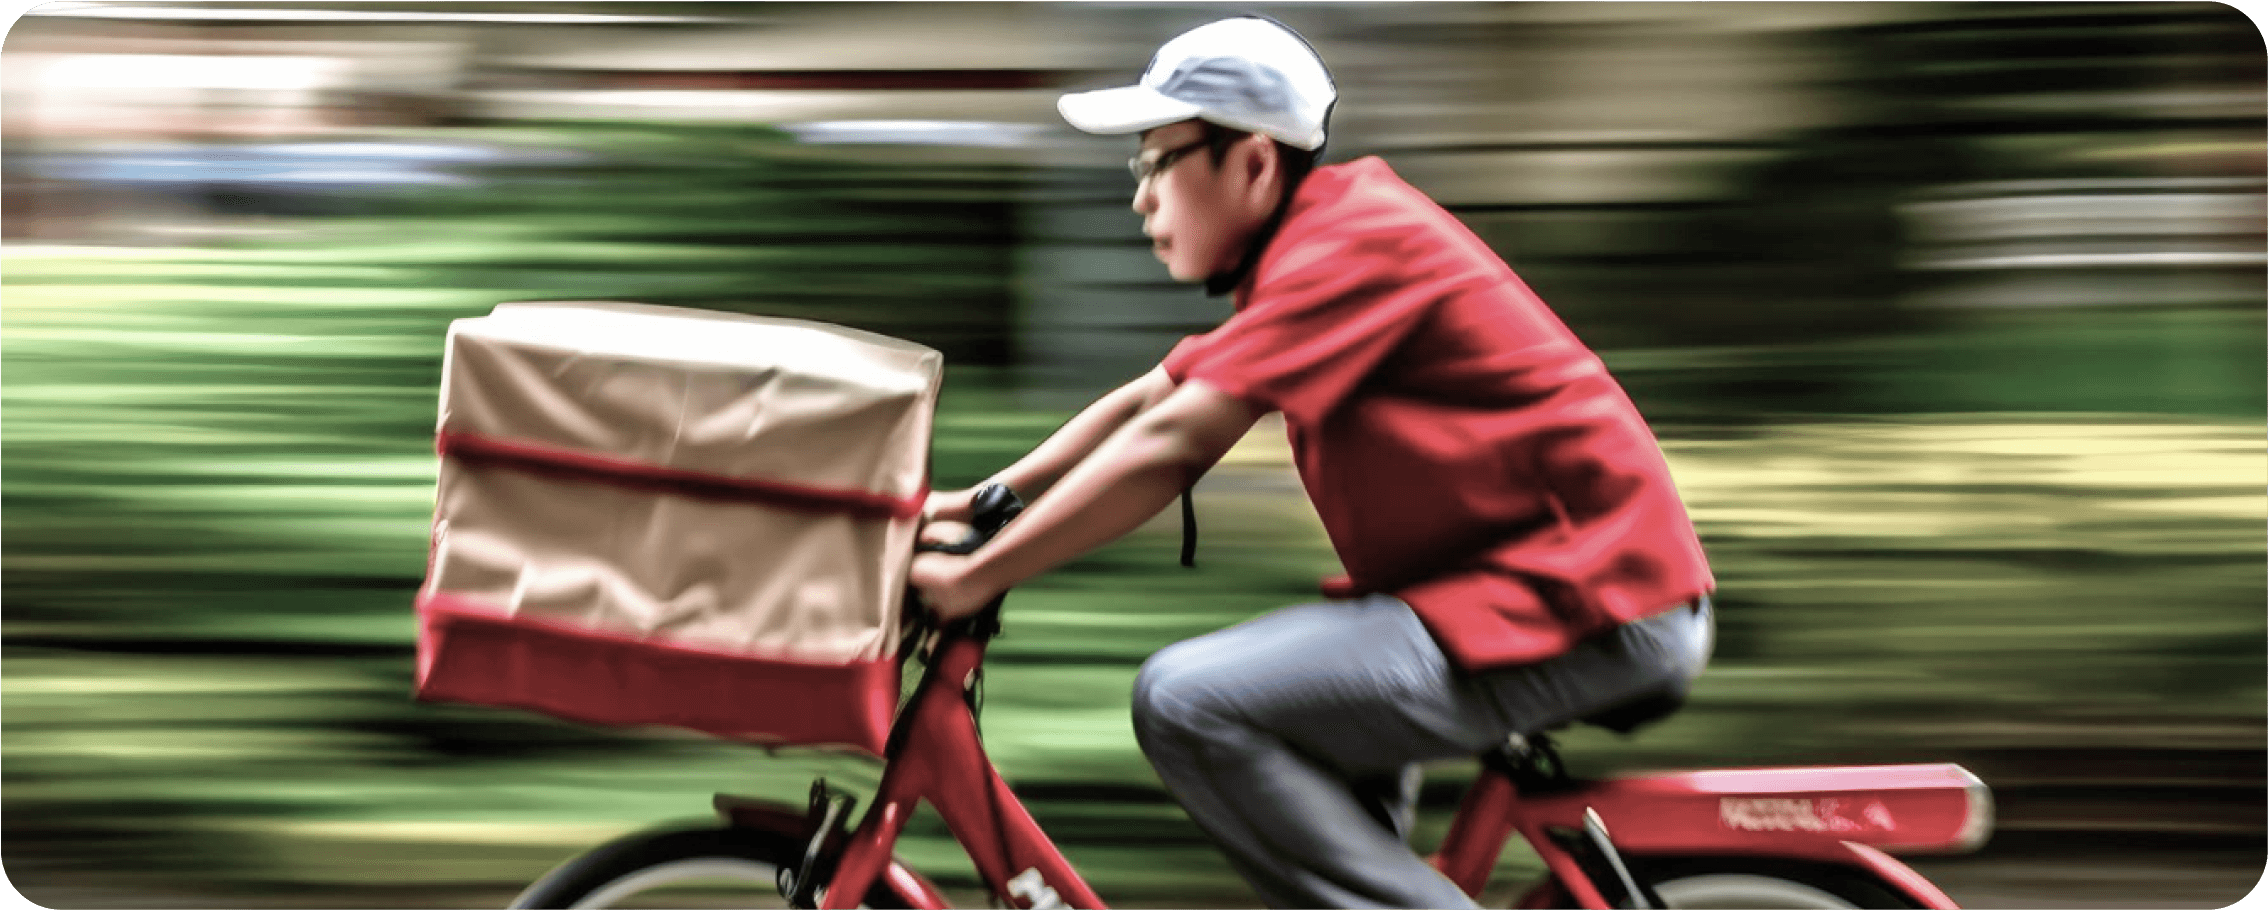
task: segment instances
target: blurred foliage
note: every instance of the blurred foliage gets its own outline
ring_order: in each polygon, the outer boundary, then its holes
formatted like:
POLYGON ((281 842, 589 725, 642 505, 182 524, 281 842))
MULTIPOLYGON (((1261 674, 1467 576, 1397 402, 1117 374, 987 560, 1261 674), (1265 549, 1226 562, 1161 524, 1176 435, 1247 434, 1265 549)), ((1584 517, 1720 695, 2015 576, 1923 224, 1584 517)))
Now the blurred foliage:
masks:
MULTIPOLYGON (((492 174, 481 190, 398 198, 306 224, 306 234, 187 249, 12 249, 0 313, 1 596, 5 597, 4 849, 11 879, 43 904, 434 905, 497 904, 557 860, 614 832, 703 812, 714 789, 799 801, 812 773, 870 790, 871 762, 798 750, 768 755, 675 733, 596 730, 498 710, 410 703, 410 599, 422 568, 433 473, 430 436, 444 327, 504 300, 618 298, 828 319, 946 348, 952 366, 934 445, 939 486, 974 482, 1022 452, 1069 415, 1025 407, 1006 374, 1012 173, 873 169, 800 150, 761 129, 556 126, 454 133, 577 156, 492 174)), ((1566 737, 1579 769, 1737 762, 1963 760, 1998 788, 2004 832, 2084 830, 2258 838, 2264 674, 2263 318, 2259 310, 2185 307, 1965 315, 1822 341, 1614 348, 1606 356, 1659 426, 1724 588, 1720 658, 1684 714, 1629 741, 1577 730, 1566 737)), ((1126 691, 1139 661, 1160 646, 1305 597, 1334 561, 1273 439, 1258 434, 1200 488, 1205 540, 1195 572, 1173 566, 1174 528, 1163 523, 1018 591, 990 667, 984 722, 989 751, 1101 893, 1119 901, 1243 901, 1232 875, 1157 788, 1126 727, 1126 691)), ((971 881, 940 825, 923 817, 901 851, 948 885, 971 881)), ((1444 767, 1426 792, 1431 839, 1469 768, 1444 767)))
POLYGON ((1719 424, 1768 423, 1838 414, 2028 413, 2185 415, 2235 421, 2256 419, 2268 409, 2268 363, 2260 343, 2268 323, 2257 308, 2172 306, 2083 309, 2052 308, 1987 310, 1942 314, 1940 326, 1805 343, 1608 350, 1602 354, 1645 413, 1657 420, 1719 424))

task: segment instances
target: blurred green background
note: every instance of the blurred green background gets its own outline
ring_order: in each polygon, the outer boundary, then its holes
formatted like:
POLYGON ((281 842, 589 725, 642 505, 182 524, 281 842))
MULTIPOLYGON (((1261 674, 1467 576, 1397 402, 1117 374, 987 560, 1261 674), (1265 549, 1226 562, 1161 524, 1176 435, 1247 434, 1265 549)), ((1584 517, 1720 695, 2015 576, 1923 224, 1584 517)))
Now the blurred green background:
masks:
MULTIPOLYGON (((931 343, 949 359, 933 455, 941 489, 980 480, 1226 307, 1166 281, 1134 234, 1120 143, 1073 136, 1047 118, 1056 92, 1126 79, 1159 40, 1224 11, 1199 5, 324 4, 282 21, 202 7, 100 4, 22 19, 9 34, 5 280, 0 317, 0 858, 18 891, 43 906, 493 906, 581 846, 658 821, 701 816, 716 790, 800 801, 813 774, 861 792, 879 776, 869 760, 410 701, 412 616, 431 512, 433 410, 445 326, 509 299, 621 299, 821 319, 931 343), (330 73, 287 91, 277 73, 330 73)), ((1563 739, 1579 772, 1678 764, 1961 761, 1995 789, 1999 832, 1981 855, 1920 864, 1967 905, 2225 906, 2259 878, 2263 849, 2268 481, 2261 36, 2241 14, 2217 4, 1583 4, 1267 5, 1316 41, 1346 87, 1331 158, 1379 153, 1486 237, 1602 354, 1655 424, 1722 583, 1719 652, 1688 709, 1630 739, 1579 729, 1563 739)), ((1176 567, 1177 525, 1166 520, 1016 592, 988 671, 984 742, 1038 817, 1106 898, 1122 904, 1245 905, 1252 900, 1161 791, 1130 737, 1126 689, 1150 651, 1309 596, 1336 564, 1290 470, 1278 424, 1265 424, 1199 487, 1200 567, 1176 567)), ((951 889, 974 879, 934 818, 921 818, 900 852, 951 889)), ((1471 768, 1449 764, 1430 774, 1422 839, 1435 838, 1471 768)))

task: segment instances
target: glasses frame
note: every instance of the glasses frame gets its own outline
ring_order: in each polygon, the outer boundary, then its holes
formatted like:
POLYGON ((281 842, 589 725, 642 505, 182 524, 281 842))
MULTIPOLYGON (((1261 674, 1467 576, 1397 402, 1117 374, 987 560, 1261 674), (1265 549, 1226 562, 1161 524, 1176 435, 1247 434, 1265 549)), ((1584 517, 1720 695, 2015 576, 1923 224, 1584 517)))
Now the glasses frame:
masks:
POLYGON ((1130 173, 1138 184, 1163 173, 1192 151, 1212 144, 1214 138, 1207 136, 1173 148, 1162 151, 1146 161, 1139 154, 1126 160, 1130 173))

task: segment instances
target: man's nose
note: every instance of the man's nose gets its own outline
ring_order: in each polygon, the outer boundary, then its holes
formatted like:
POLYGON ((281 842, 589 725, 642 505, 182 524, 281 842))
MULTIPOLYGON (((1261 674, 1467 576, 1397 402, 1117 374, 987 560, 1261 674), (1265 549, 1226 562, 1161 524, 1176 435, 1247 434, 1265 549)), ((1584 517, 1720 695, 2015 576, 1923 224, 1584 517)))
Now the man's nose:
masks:
POLYGON ((1147 216, 1156 209, 1156 196, 1152 187, 1152 180, 1146 178, 1138 182, 1136 191, 1132 200, 1132 209, 1136 212, 1147 216))

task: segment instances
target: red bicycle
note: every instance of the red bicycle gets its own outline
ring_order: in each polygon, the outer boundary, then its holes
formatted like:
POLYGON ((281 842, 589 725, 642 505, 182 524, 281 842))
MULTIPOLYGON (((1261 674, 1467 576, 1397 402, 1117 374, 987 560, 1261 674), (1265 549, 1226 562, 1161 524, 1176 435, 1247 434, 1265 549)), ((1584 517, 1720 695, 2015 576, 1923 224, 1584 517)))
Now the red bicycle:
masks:
MULTIPOLYGON (((1542 860, 1548 873, 1518 900, 1517 907, 1954 907, 1952 900, 1891 853, 1950 853, 1976 849, 1992 827, 1989 790, 1972 774, 1955 764, 1764 768, 1648 773, 1583 780, 1568 774, 1547 735, 1520 736, 1481 757, 1482 771, 1463 800, 1432 862, 1465 892, 1478 898, 1511 834, 1518 833, 1542 860)), ((886 764, 873 803, 852 827, 852 798, 816 781, 806 806, 719 794, 716 824, 637 833, 601 846, 554 869, 520 895, 513 907, 619 907, 650 897, 677 905, 668 888, 721 880, 748 886, 734 898, 744 906, 775 898, 792 907, 947 907, 941 890, 893 856, 893 847, 921 800, 930 803, 971 858, 986 888, 1007 907, 1104 907, 1036 823, 986 756, 975 721, 974 686, 1001 604, 968 619, 929 630, 906 650, 926 657, 926 670, 893 725, 882 758, 886 764)), ((1589 720, 1625 730, 1676 710, 1673 702, 1621 706, 1589 720)))

